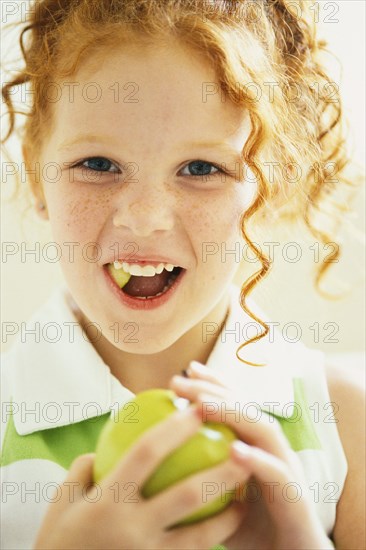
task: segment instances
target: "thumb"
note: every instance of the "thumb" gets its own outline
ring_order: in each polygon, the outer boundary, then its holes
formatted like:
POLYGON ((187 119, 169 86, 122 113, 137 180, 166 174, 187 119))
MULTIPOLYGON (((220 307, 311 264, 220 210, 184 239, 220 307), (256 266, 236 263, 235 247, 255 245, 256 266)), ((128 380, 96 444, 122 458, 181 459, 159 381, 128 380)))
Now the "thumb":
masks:
POLYGON ((89 453, 87 454, 79 455, 72 463, 66 477, 60 487, 61 491, 61 498, 58 506, 62 507, 81 499, 85 494, 87 490, 93 483, 93 469, 95 453, 89 453))
POLYGON ((73 484, 75 488, 75 496, 81 497, 89 486, 93 483, 93 467, 94 463, 95 453, 89 453, 87 454, 79 455, 72 463, 69 471, 64 483, 73 484))
POLYGON ((73 461, 71 465, 65 481, 78 481, 85 484, 92 483, 93 479, 93 467, 94 463, 95 453, 88 453, 80 455, 73 461))
POLYGON ((95 453, 88 453, 77 457, 72 463, 66 477, 62 483, 58 485, 52 497, 48 500, 49 506, 46 513, 47 523, 56 521, 60 513, 66 510, 69 506, 82 498, 88 487, 93 483, 92 475, 95 453))

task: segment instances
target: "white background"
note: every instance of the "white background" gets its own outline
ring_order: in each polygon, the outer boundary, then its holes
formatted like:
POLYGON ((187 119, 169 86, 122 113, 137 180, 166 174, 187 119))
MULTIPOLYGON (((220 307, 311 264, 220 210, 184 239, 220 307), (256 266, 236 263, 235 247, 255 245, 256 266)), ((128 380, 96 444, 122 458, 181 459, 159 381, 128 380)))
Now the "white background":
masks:
MULTIPOLYGON (((310 247, 315 242, 313 238, 295 234, 284 227, 278 228, 278 235, 271 234, 267 240, 282 242, 275 256, 275 269, 268 279, 260 284, 251 296, 268 315, 268 319, 279 322, 279 329, 284 332, 286 323, 294 323, 293 328, 288 326, 288 338, 296 338, 295 327, 301 330, 302 340, 311 347, 321 349, 331 355, 332 361, 351 366, 362 363, 365 331, 364 314, 364 191, 353 200, 354 210, 342 230, 343 254, 339 263, 331 269, 330 280, 342 280, 350 289, 346 298, 340 301, 330 302, 319 296, 313 288, 314 257, 310 247), (291 263, 281 260, 283 246, 292 240, 301 244, 303 256, 299 262, 291 263), (319 339, 315 335, 314 322, 317 326, 319 339), (331 335, 336 327, 336 334, 331 335)), ((365 163, 365 0, 339 0, 335 2, 319 1, 320 35, 328 40, 330 50, 335 53, 341 63, 341 74, 337 62, 328 62, 333 80, 339 84, 343 95, 345 111, 350 123, 350 136, 349 147, 352 152, 352 158, 362 167, 365 163)), ((24 263, 19 253, 1 264, 1 308, 2 322, 15 322, 19 326, 49 295, 62 278, 59 266, 44 260, 37 262, 30 255, 24 263)), ((1 225, 3 242, 26 243, 29 249, 33 249, 37 240, 42 245, 52 240, 47 223, 39 221, 32 212, 25 212, 25 203, 12 203, 7 200, 11 192, 11 185, 2 181, 2 218, 1 225)), ((3 56, 15 51, 15 33, 9 33, 2 42, 3 56)), ((2 21, 10 22, 9 6, 17 7, 25 2, 2 2, 2 21)), ((13 141, 9 150, 13 159, 19 162, 19 144, 13 141)), ((6 349, 13 341, 13 337, 2 335, 2 349, 6 349)))

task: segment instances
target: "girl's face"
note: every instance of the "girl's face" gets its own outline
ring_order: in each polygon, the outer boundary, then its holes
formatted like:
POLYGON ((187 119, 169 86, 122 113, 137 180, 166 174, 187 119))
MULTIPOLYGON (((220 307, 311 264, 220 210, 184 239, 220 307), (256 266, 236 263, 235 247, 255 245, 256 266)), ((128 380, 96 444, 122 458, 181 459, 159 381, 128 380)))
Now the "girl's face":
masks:
POLYGON ((204 59, 176 44, 163 48, 127 48, 101 58, 100 64, 84 64, 74 81, 58 84, 59 99, 54 104, 55 124, 42 152, 44 192, 54 240, 62 247, 61 265, 71 293, 87 320, 96 324, 106 338, 120 350, 149 354, 164 350, 208 315, 225 296, 239 265, 243 242, 239 229, 239 216, 252 203, 256 190, 253 180, 245 181, 240 155, 250 131, 249 116, 242 109, 220 95, 215 73, 204 59), (161 258, 186 270, 179 286, 167 302, 152 310, 134 309, 122 303, 112 290, 105 275, 105 265, 127 255, 147 259, 161 258), (60 168, 58 175, 55 162, 60 168))

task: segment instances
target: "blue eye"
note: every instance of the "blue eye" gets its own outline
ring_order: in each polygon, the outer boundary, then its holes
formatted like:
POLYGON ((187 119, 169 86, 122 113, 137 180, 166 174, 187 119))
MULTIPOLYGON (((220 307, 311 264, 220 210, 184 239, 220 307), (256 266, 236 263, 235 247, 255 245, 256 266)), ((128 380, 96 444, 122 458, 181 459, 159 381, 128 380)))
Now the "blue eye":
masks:
MULTIPOLYGON (((220 168, 211 163, 201 160, 197 160, 191 162, 184 167, 182 171, 184 176, 190 176, 194 178, 202 178, 212 176, 219 174, 225 174, 225 172, 220 168)), ((86 169, 92 172, 101 173, 121 173, 119 168, 115 163, 104 157, 100 157, 91 157, 84 160, 75 165, 74 168, 79 168, 86 169)))
POLYGON ((184 169, 188 168, 190 173, 185 175, 189 175, 199 177, 214 175, 218 173, 223 172, 214 165, 208 162, 198 160, 192 162, 187 165, 184 169), (217 171, 211 172, 212 167, 217 171))
POLYGON ((78 166, 86 168, 93 171, 102 172, 118 172, 119 170, 117 166, 109 160, 103 157, 92 157, 81 162, 78 166), (110 169, 114 167, 114 169, 110 169))

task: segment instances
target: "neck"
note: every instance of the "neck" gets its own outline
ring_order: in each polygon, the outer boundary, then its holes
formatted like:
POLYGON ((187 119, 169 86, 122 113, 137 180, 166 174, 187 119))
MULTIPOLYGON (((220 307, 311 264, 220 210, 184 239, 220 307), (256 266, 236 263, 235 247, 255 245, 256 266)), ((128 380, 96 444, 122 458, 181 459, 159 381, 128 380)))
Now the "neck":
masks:
MULTIPOLYGON (((192 359, 205 365, 228 315, 230 297, 226 294, 218 304, 209 312, 207 316, 183 335, 169 347, 157 353, 151 354, 136 354, 123 351, 118 349, 103 336, 92 344, 103 360, 109 367, 113 375, 126 387, 134 393, 154 388, 168 388, 171 377, 176 374, 182 374, 183 370, 187 368, 192 359), (202 334, 202 326, 203 322, 209 322, 211 326, 218 326, 216 332, 207 337, 207 341, 203 343, 202 334)), ((80 322, 88 336, 88 320, 81 315, 80 322)))

